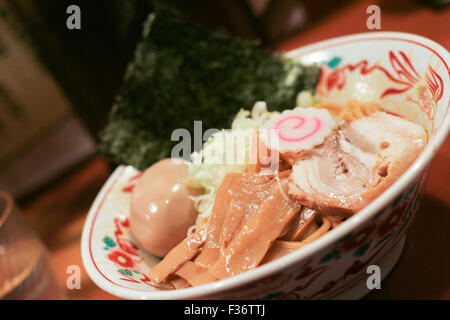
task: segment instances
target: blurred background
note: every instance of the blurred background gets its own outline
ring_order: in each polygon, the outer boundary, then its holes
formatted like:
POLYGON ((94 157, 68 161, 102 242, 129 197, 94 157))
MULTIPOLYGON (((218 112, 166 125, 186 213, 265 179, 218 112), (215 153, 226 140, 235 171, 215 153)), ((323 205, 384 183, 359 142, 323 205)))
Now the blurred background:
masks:
MULTIPOLYGON (((401 31, 415 33, 432 39, 450 49, 450 0, 332 0, 192 0, 188 1, 178 0, 157 1, 143 0, 0 0, 0 188, 12 194, 32 225, 52 251, 54 265, 71 262, 81 265, 79 254, 79 239, 84 219, 90 204, 112 169, 108 162, 96 154, 96 139, 98 131, 104 126, 111 105, 121 86, 125 70, 141 34, 142 23, 149 13, 161 7, 176 8, 197 22, 213 29, 222 29, 236 36, 258 41, 272 50, 283 51, 336 36, 369 31, 366 26, 366 8, 373 3, 381 7, 381 31, 401 31), (81 30, 66 29, 67 6, 77 4, 81 9, 81 30)), ((90 291, 70 292, 72 298, 107 298, 92 287, 90 291)), ((63 268, 58 273, 63 283, 66 275, 63 268)), ((442 161, 445 166, 450 157, 447 152, 442 161)), ((444 211, 448 211, 448 204, 444 204, 444 211)))
MULTIPOLYGON (((140 37, 142 24, 149 13, 161 7, 173 7, 191 17, 195 21, 213 29, 221 29, 239 37, 259 41, 265 46, 276 50, 292 35, 301 36, 330 17, 365 2, 350 0, 218 0, 214 1, 150 0, 79 0, 0 0, 0 153, 0 188, 7 190, 20 200, 30 196, 40 188, 83 160, 95 153, 95 141, 97 133, 104 125, 113 100, 121 85, 126 66, 133 54, 135 46, 140 37), (70 30, 65 27, 67 18, 66 9, 70 4, 77 4, 81 9, 82 29, 70 30)), ((411 19, 410 24, 400 22, 407 21, 409 12, 422 11, 431 15, 448 10, 445 5, 448 0, 398 0, 394 1, 372 1, 382 7, 382 30, 394 30, 428 34, 427 26, 411 19), (387 22, 386 16, 394 17, 396 23, 387 22)), ((323 38, 352 33, 355 25, 359 25, 358 32, 368 31, 365 22, 366 16, 363 4, 358 19, 354 21, 344 21, 327 33, 323 38)), ((435 24, 436 32, 445 32, 443 28, 435 24)))

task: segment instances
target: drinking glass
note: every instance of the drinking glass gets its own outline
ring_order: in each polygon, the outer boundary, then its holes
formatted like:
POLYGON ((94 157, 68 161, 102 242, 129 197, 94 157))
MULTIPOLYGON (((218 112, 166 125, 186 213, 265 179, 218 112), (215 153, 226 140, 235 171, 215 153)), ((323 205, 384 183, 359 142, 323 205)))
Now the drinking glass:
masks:
POLYGON ((30 227, 20 213, 11 196, 7 193, 0 190, 0 299, 25 300, 59 300, 65 298, 64 292, 59 286, 52 271, 48 251, 42 242, 30 227))

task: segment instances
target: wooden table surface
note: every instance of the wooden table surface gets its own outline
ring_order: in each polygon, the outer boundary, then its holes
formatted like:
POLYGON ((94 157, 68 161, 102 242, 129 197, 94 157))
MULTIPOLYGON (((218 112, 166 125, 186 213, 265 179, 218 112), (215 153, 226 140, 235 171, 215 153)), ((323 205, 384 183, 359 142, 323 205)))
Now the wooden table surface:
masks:
MULTIPOLYGON (((450 182, 450 138, 447 138, 434 159, 418 214, 407 233, 407 242, 403 253, 396 267, 382 283, 382 289, 371 292, 365 299, 450 299, 450 182)), ((100 157, 93 157, 47 187, 35 197, 21 206, 22 211, 49 248, 55 274, 62 287, 66 289, 67 267, 71 265, 78 265, 81 270, 81 289, 65 290, 69 299, 118 299, 99 288, 90 280, 82 264, 80 248, 81 231, 89 208, 97 193, 110 174, 110 169, 105 160, 100 157)), ((450 49, 450 6, 443 11, 436 11, 422 6, 416 1, 402 1, 359 1, 345 6, 329 17, 304 31, 281 42, 275 49, 286 50, 336 36, 367 31, 366 26, 366 7, 376 2, 381 8, 381 22, 383 31, 404 31, 428 37, 450 49)))

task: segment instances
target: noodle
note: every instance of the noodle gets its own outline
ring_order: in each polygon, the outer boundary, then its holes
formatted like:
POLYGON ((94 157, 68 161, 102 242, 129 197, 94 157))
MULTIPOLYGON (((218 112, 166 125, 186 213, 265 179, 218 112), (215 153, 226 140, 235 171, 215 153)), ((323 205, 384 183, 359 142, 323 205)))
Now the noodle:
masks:
POLYGON ((331 222, 328 218, 324 217, 322 217, 322 220, 323 222, 320 228, 304 239, 305 240, 300 241, 300 243, 305 244, 311 243, 313 241, 319 238, 329 231, 331 227, 331 222))
POLYGON ((347 122, 361 118, 377 111, 381 111, 381 107, 379 105, 372 103, 361 103, 355 100, 350 100, 346 106, 330 103, 319 103, 315 108, 323 109, 327 109, 333 117, 337 118, 343 121, 347 122))

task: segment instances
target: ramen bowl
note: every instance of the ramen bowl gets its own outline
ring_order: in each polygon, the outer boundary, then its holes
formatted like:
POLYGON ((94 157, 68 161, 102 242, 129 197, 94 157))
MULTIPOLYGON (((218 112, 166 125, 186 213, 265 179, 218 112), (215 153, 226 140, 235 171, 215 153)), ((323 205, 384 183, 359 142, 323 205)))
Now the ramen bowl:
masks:
POLYGON ((405 233, 416 212, 431 160, 446 137, 450 127, 449 103, 450 93, 450 79, 449 74, 450 56, 446 49, 431 40, 411 34, 390 32, 360 34, 336 38, 290 51, 287 55, 305 64, 318 63, 323 67, 316 91, 317 99, 339 103, 345 103, 352 98, 365 102, 377 102, 386 110, 398 114, 423 126, 429 135, 428 145, 406 172, 388 189, 365 208, 325 235, 308 245, 283 257, 242 274, 196 287, 177 290, 163 290, 154 286, 148 276, 150 269, 161 260, 144 251, 130 233, 128 220, 130 195, 141 173, 131 167, 119 166, 108 180, 98 195, 89 212, 84 227, 81 246, 84 265, 90 277, 99 287, 115 296, 128 299, 306 299, 359 298, 369 291, 365 285, 369 266, 379 266, 384 277, 392 268, 401 252, 405 233), (356 290, 348 290, 359 283, 365 283, 356 290))

